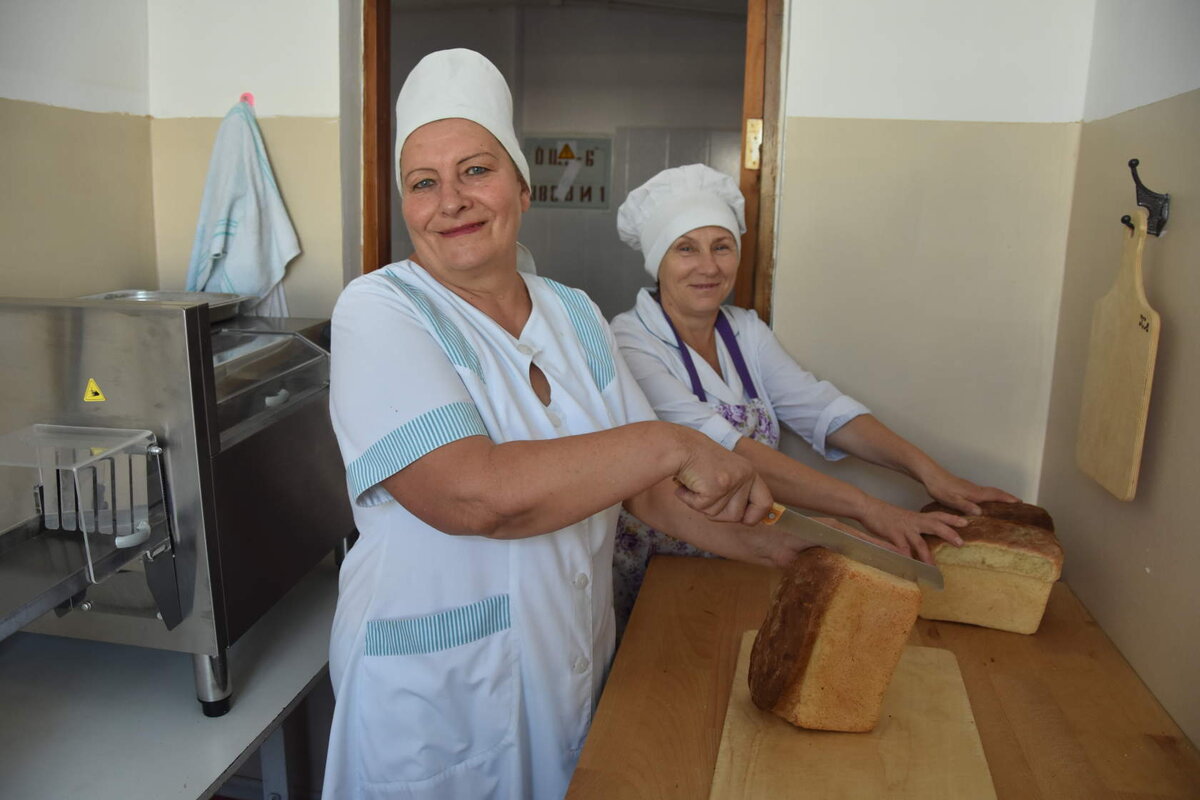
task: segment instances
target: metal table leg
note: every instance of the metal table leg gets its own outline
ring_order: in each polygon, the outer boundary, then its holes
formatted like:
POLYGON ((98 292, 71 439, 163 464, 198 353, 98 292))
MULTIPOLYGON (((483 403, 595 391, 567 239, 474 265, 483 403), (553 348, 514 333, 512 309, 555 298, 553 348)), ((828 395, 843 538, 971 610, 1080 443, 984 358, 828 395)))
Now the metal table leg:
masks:
POLYGON ((229 677, 226 651, 223 651, 217 655, 193 654, 193 666, 197 697, 202 706, 203 712, 207 717, 219 717, 228 712, 230 707, 231 686, 229 677))

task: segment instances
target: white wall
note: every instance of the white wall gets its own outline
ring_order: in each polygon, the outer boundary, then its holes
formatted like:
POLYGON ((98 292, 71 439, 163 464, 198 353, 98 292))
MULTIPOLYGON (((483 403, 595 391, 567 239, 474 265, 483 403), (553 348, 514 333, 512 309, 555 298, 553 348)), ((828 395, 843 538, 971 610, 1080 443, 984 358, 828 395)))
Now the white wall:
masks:
MULTIPOLYGON (((1040 478, 1071 197, 1096 8, 1096 0, 846 0, 837 4, 792 0, 789 10, 784 96, 786 123, 779 209, 774 317, 776 332, 794 355, 861 400, 951 469, 979 482, 998 484, 1034 502, 1040 478)), ((918 502, 908 482, 856 465, 838 464, 834 473, 896 502, 918 502)))
POLYGON ((197 3, 186 0, 149 0, 149 109, 153 117, 223 117, 246 90, 255 94, 257 116, 339 117, 339 21, 337 0, 206 0, 197 3))
POLYGON ((0 4, 0 97, 97 112, 121 112, 143 115, 148 113, 148 36, 146 0, 108 0, 102 3, 86 0, 3 0, 0 4))
MULTIPOLYGON (((817 0, 791 0, 789 57, 785 112, 787 116, 978 121, 1047 122, 1077 121, 1081 118, 1095 0, 851 0, 832 3, 817 0)), ((1150 17, 1148 9, 1129 13, 1134 17, 1150 17)), ((1126 5, 1146 7, 1131 0, 1126 5)))
POLYGON ((1151 4, 1134 0, 1097 0, 1094 33, 1084 112, 1085 120, 1101 119, 1200 87, 1200 3, 1195 0, 1156 0, 1151 4))
MULTIPOLYGON (((1195 666, 1200 657, 1200 596, 1195 589, 1195 565, 1200 563, 1200 541, 1193 521, 1200 421, 1195 412, 1200 381, 1200 285, 1195 272, 1200 245, 1200 219, 1190 209, 1200 175, 1200 2, 1131 3, 1126 0, 1097 0, 1095 38, 1068 242, 1053 384, 1039 497, 1053 513, 1066 553, 1065 580, 1191 741, 1200 743, 1200 703, 1195 666), (1176 204, 1162 236, 1147 239, 1144 255, 1144 293, 1163 319, 1136 497, 1126 502, 1116 500, 1077 467, 1075 455, 1094 304, 1113 283, 1121 261, 1121 242, 1126 233, 1116 220, 1134 209, 1135 193, 1126 162, 1133 155, 1141 160, 1140 174, 1153 190, 1171 193, 1176 204)), ((1135 770, 1145 776, 1168 774, 1146 765, 1135 770)))
POLYGON ((333 0, 256 0, 250 3, 227 0, 206 0, 202 3, 165 0, 6 0, 0 4, 0 96, 92 111, 149 114, 155 117, 223 117, 244 90, 256 93, 258 116, 339 116, 338 3, 333 0))

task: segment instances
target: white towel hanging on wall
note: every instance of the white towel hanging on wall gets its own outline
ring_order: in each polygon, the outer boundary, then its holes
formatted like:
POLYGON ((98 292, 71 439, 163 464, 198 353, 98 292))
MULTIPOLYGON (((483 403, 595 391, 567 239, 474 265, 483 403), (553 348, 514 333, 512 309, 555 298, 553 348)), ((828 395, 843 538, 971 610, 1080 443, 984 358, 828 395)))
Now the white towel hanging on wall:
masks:
POLYGON ((246 312, 262 316, 287 316, 288 310, 282 284, 286 266, 300 251, 297 237, 272 172, 253 108, 253 96, 248 93, 227 113, 218 131, 209 166, 187 277, 187 290, 232 293, 262 298, 246 312))

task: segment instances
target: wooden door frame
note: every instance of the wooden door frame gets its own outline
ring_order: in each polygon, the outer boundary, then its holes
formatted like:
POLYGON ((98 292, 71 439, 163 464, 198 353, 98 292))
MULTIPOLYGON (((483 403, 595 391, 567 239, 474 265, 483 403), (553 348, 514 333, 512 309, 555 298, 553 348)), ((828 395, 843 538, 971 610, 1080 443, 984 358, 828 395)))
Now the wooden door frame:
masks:
POLYGON ((766 323, 770 324, 775 263, 775 218, 779 167, 781 70, 783 38, 784 0, 748 0, 743 112, 740 187, 745 198, 747 231, 742 242, 742 256, 734 292, 735 305, 753 308, 766 323), (746 168, 747 119, 762 119, 762 138, 759 169, 746 168))
MULTIPOLYGON (((736 305, 755 309, 763 320, 770 323, 774 271, 776 191, 779 173, 780 101, 784 8, 785 0, 748 0, 743 115, 743 153, 740 186, 746 199, 747 234, 743 237, 741 264, 734 294, 736 305), (746 118, 764 120, 759 170, 744 168, 746 118)), ((364 274, 391 262, 391 186, 393 170, 390 87, 389 82, 390 0, 363 0, 363 131, 362 142, 363 174, 362 267, 364 274)))
POLYGON ((362 272, 367 273, 391 263, 391 218, 392 152, 394 145, 392 138, 390 82, 390 0, 363 0, 363 33, 362 206, 362 238, 361 242, 362 272))

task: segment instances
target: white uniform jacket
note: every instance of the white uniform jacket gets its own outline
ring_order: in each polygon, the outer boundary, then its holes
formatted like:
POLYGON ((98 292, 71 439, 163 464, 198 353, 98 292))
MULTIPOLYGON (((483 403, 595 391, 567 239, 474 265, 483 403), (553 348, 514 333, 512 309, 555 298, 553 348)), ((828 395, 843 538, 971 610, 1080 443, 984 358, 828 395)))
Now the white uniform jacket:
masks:
MULTIPOLYGON (((747 393, 722 337, 716 337, 721 374, 717 373, 698 353, 688 347, 707 399, 702 403, 693 392, 675 337, 660 306, 648 289, 640 290, 634 308, 615 317, 611 326, 626 362, 660 419, 695 428, 730 450, 742 436, 721 412, 720 405, 739 406, 747 403, 747 393)), ((847 454, 827 444, 827 437, 856 416, 870 412, 865 406, 803 369, 783 349, 768 326, 762 322, 754 311, 732 306, 723 306, 752 380, 770 418, 763 423, 775 426, 776 436, 759 437, 761 441, 777 438, 778 424, 782 421, 828 460, 838 460, 847 454)))
POLYGON ((451 292, 414 263, 405 260, 353 281, 340 296, 333 315, 331 414, 346 468, 359 538, 341 568, 339 599, 332 631, 330 669, 336 700, 325 782, 326 800, 490 798, 561 798, 588 728, 614 648, 611 567, 617 505, 552 534, 510 541, 443 534, 414 517, 378 484, 430 451, 463 437, 485 434, 497 443, 584 434, 655 417, 624 363, 606 322, 586 294, 546 279, 523 274, 534 306, 519 339, 451 292), (544 407, 529 384, 530 361, 541 369, 551 385, 551 403, 544 407))

